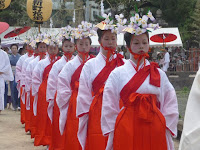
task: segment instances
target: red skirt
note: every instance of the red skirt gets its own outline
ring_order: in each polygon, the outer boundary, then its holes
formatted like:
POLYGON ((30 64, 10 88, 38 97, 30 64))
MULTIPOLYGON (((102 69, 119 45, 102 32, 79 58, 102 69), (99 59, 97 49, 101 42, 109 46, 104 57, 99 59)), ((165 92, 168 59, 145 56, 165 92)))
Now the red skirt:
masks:
POLYGON ((102 133, 101 126, 101 121, 100 123, 101 118, 102 100, 103 92, 103 88, 101 88, 99 94, 96 94, 90 107, 89 114, 88 127, 86 143, 86 150, 105 150, 107 143, 108 137, 104 137, 102 133))
POLYGON ((24 87, 20 87, 20 93, 21 97, 20 95, 20 100, 21 114, 21 123, 24 124, 25 122, 25 105, 22 101, 22 93, 24 89, 24 87))
POLYGON ((31 134, 31 138, 34 138, 35 137, 36 127, 36 116, 34 116, 33 109, 34 96, 32 96, 32 89, 30 92, 30 126, 31 134))
POLYGON ((60 134, 59 125, 59 119, 60 113, 59 108, 56 102, 56 97, 55 95, 54 103, 53 114, 52 129, 52 142, 51 149, 54 150, 64 150, 64 138, 65 138, 64 134, 62 135, 60 134))
POLYGON ((52 131, 51 122, 49 118, 47 113, 48 103, 46 100, 46 96, 47 80, 43 80, 42 84, 40 86, 38 93, 37 111, 36 122, 37 122, 36 127, 36 131, 34 145, 36 146, 43 145, 43 146, 47 145, 51 145, 51 139, 52 131))
POLYGON ((77 133, 78 132, 79 120, 76 116, 76 102, 78 91, 77 87, 75 90, 73 90, 71 97, 70 96, 68 111, 66 123, 65 129, 64 134, 65 132, 65 142, 64 149, 71 150, 80 150, 82 149, 80 144, 78 140, 77 133))
POLYGON ((114 132, 113 149, 116 150, 167 150, 166 137, 166 126, 165 119, 161 112, 159 110, 156 105, 156 101, 157 101, 156 95, 148 94, 138 94, 134 93, 132 94, 131 94, 128 101, 124 104, 124 108, 119 114, 116 120, 115 128, 114 132))
MULTIPOLYGON (((27 110, 26 108, 28 96, 27 92, 26 94, 26 98, 25 105, 25 120, 26 118, 25 123, 25 130, 26 132, 30 131, 30 110, 27 110)), ((30 98, 30 97, 29 96, 29 98, 30 98)))

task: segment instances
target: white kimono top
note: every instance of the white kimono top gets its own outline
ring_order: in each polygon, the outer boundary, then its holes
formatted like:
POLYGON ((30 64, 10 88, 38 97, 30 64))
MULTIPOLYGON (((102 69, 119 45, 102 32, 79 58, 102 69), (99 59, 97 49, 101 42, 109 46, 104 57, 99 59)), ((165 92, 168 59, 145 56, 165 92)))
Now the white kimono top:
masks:
MULTIPOLYGON (((20 85, 24 87, 24 91, 25 90, 26 84, 26 69, 28 65, 34 58, 34 56, 32 56, 27 58, 26 58, 24 62, 23 63, 22 67, 21 76, 20 85)), ((26 101, 27 101, 26 105, 26 109, 29 110, 30 110, 30 92, 27 92, 27 96, 26 99, 27 97, 26 101)), ((22 98, 22 102, 25 103, 25 100, 23 96, 22 98)))
POLYGON ((13 81, 14 79, 11 67, 9 58, 7 53, 0 49, 0 61, 1 59, 0 68, 0 72, 3 72, 3 74, 0 74, 0 110, 4 110, 4 98, 5 86, 5 82, 6 80, 13 81))
MULTIPOLYGON (((102 109, 101 124, 103 135, 109 134, 109 137, 106 150, 112 150, 113 142, 114 131, 116 119, 118 115, 123 108, 120 111, 119 105, 120 97, 120 93, 124 86, 126 85, 136 72, 136 71, 133 66, 138 66, 131 61, 132 60, 127 60, 125 64, 123 66, 119 67, 112 71, 108 79, 104 88, 103 97, 102 109)), ((149 82, 150 78, 149 74, 142 84, 135 93, 146 94, 154 94, 158 97, 157 98, 160 103, 160 110, 164 117, 165 117, 167 130, 166 128, 166 135, 168 150, 174 150, 174 144, 171 135, 176 136, 177 134, 178 113, 178 107, 176 94, 174 89, 172 85, 169 81, 168 78, 164 72, 160 69, 158 69, 160 74, 160 87, 156 87, 152 85, 149 82)), ((147 59, 146 61, 146 65, 150 64, 147 59)), ((140 70, 143 66, 143 65, 142 63, 139 68, 140 70)))
POLYGON ((179 150, 199 150, 200 148, 200 100, 200 69, 199 69, 194 80, 189 96, 186 108, 183 127, 182 136, 180 141, 179 150))
POLYGON ((37 108, 38 94, 39 88, 43 80, 43 73, 45 68, 51 63, 50 60, 49 56, 46 57, 46 58, 38 62, 38 63, 34 69, 33 71, 32 78, 32 95, 35 96, 33 104, 33 110, 35 117, 37 114, 37 108))
MULTIPOLYGON (((49 102, 48 109, 47 108, 48 115, 52 123, 53 110, 54 104, 54 100, 57 89, 57 87, 58 75, 67 62, 67 60, 66 56, 63 55, 58 61, 54 63, 48 77, 47 85, 46 98, 47 102, 49 102)), ((73 55, 72 58, 70 59, 73 59, 73 55)))
POLYGON ((65 125, 67 119, 67 115, 69 103, 70 98, 72 93, 71 86, 71 78, 74 73, 79 66, 81 65, 82 61, 82 59, 77 55, 65 65, 61 71, 58 76, 57 93, 56 101, 58 106, 60 110, 59 123, 59 129, 61 133, 61 135, 63 134, 65 125))
POLYGON ((22 70, 22 66, 26 58, 27 59, 28 58, 28 54, 26 52, 26 54, 20 57, 16 65, 16 70, 15 79, 17 83, 18 83, 17 88, 19 92, 20 95, 20 86, 21 88, 20 82, 22 78, 22 74, 21 76, 22 70))
POLYGON ((31 62, 34 58, 34 56, 32 56, 27 58, 26 58, 23 63, 22 65, 21 76, 20 84, 21 86, 25 86, 25 81, 26 73, 26 69, 30 61, 31 62))
MULTIPOLYGON (((79 116, 79 120, 78 139, 79 141, 83 150, 84 150, 85 146, 86 139, 87 133, 87 126, 89 117, 88 116, 89 109, 94 97, 92 95, 92 90, 93 92, 92 85, 93 81, 105 66, 106 64, 106 58, 100 51, 99 53, 96 57, 92 59, 87 61, 82 70, 80 77, 78 93, 77 99, 77 103, 76 114, 78 118, 79 116)), ((112 55, 111 57, 109 61, 110 61, 117 56, 115 54, 114 58, 112 55)))
POLYGON ((26 71, 25 84, 26 84, 25 89, 26 92, 30 92, 32 85, 32 74, 35 67, 39 61, 40 60, 40 56, 35 57, 32 61, 30 61, 26 69, 26 71))

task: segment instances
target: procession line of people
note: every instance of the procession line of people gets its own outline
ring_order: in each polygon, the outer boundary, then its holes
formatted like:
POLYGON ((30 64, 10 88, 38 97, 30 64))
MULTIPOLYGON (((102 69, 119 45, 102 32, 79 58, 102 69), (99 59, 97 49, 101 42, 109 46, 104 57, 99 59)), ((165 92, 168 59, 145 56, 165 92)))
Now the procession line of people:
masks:
POLYGON ((160 69, 156 63, 149 63, 148 59, 149 43, 148 31, 157 29, 160 25, 147 22, 156 20, 150 11, 145 15, 140 17, 138 13, 131 17, 128 25, 126 25, 127 20, 121 14, 112 19, 111 14, 103 14, 104 20, 95 26, 90 23, 83 21, 76 29, 69 26, 61 29, 59 36, 56 36, 42 33, 38 35, 33 39, 27 40, 27 54, 21 57, 17 63, 16 70, 16 79, 20 93, 21 105, 21 123, 25 125, 25 132, 30 131, 35 146, 45 145, 50 150, 123 150, 125 149, 130 150, 134 149, 145 150, 174 150, 172 138, 176 136, 177 132, 178 112, 177 100, 175 91, 164 72, 160 69), (115 51, 117 47, 117 33, 124 33, 125 41, 130 52, 130 60, 125 60, 121 54, 116 54, 115 51), (97 33, 100 46, 100 52, 96 57, 88 54, 91 47, 91 37, 97 33), (64 54, 61 58, 57 56, 59 41, 62 41, 62 49, 64 54), (77 51, 77 55, 73 56, 74 51, 77 51))

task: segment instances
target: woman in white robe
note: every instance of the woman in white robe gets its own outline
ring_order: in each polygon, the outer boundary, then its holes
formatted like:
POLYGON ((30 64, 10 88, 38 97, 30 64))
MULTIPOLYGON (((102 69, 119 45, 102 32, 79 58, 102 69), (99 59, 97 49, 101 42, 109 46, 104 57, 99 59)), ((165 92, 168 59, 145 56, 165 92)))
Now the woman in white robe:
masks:
POLYGON ((5 52, 1 49, 0 50, 0 61, 1 59, 0 68, 0 113, 3 109, 4 111, 4 98, 5 86, 5 82, 6 80, 13 81, 14 79, 10 63, 7 53, 5 52))
POLYGON ((78 150, 81 148, 77 138, 78 125, 77 121, 79 120, 76 117, 76 110, 74 107, 76 104, 76 99, 78 91, 78 85, 80 74, 85 62, 90 58, 88 55, 90 49, 91 43, 91 39, 88 37, 85 38, 76 40, 76 45, 78 53, 74 58, 65 65, 61 71, 58 76, 57 95, 56 101, 60 110, 59 125, 59 129, 62 136, 63 134, 65 138, 64 141, 64 149, 74 150, 78 150), (70 112, 69 110, 70 107, 70 112))
MULTIPOLYGON (((177 100, 175 91, 173 87, 169 81, 165 73, 160 69, 156 69, 156 64, 151 64, 145 58, 149 49, 148 34, 144 32, 139 35, 133 35, 130 33, 125 33, 125 40, 128 48, 131 54, 130 60, 127 61, 124 66, 119 67, 112 71, 107 81, 104 89, 101 122, 101 128, 104 135, 105 136, 109 135, 109 138, 106 150, 118 149, 122 149, 127 145, 131 146, 131 149, 137 148, 141 150, 146 150, 151 149, 152 145, 156 146, 152 149, 162 150, 166 149, 170 150, 174 150, 174 145, 172 140, 172 136, 177 136, 178 109, 177 100), (117 130, 120 126, 120 121, 124 119, 130 115, 135 115, 130 113, 122 116, 122 114, 126 112, 136 105, 136 109, 143 109, 144 113, 141 111, 134 111, 139 115, 135 117, 144 119, 144 122, 150 122, 152 121, 148 114, 155 110, 154 115, 158 113, 158 120, 155 122, 159 124, 158 127, 161 128, 162 126, 162 130, 157 131, 157 128, 151 128, 149 123, 147 123, 141 127, 137 125, 135 129, 134 126, 130 126, 136 121, 131 118, 126 118, 130 121, 130 125, 128 124, 123 127, 129 129, 132 127, 134 132, 127 132, 121 131, 117 130), (154 103, 156 103, 156 107, 152 107, 154 110, 148 109, 149 107, 144 103, 148 103, 141 98, 146 98, 148 94, 155 95, 154 99, 154 103), (127 105, 123 100, 122 96, 131 92, 140 96, 141 105, 138 105, 137 98, 133 102, 131 95, 127 98, 127 105), (151 135, 147 132, 143 133, 142 127, 149 128, 149 129, 144 131, 149 131, 153 130, 156 131, 154 136, 154 131, 151 135), (116 141, 120 133, 128 138, 127 139, 116 141), (124 95, 121 95, 123 90, 128 84, 129 87, 127 93, 123 93, 124 95), (147 76, 143 77, 144 73, 151 69, 148 68, 152 68, 150 72, 147 76), (124 107, 120 108, 120 98, 122 100, 124 107), (162 142, 156 141, 153 138, 162 139, 162 142), (133 137, 136 133, 141 137, 133 137), (153 142, 149 144, 143 143, 143 139, 146 143, 153 141, 153 142), (129 85, 130 84, 133 79, 134 85, 129 85), (135 90, 130 89, 138 86, 135 90), (161 124, 166 121, 166 125, 161 124), (136 131, 141 131, 141 133, 137 133, 136 131), (146 109, 142 108, 146 106, 146 109), (148 138, 152 139, 150 141, 148 138), (141 82, 140 84, 137 82, 141 82), (158 134, 156 137, 156 133, 158 134), (136 141, 130 140, 132 139, 136 141), (164 121, 157 121, 162 120, 164 121), (134 144, 132 143, 137 142, 134 144)), ((151 98, 149 102, 153 101, 151 98)))
MULTIPOLYGON (((63 36, 64 39, 62 41, 62 49, 64 53, 64 55, 53 65, 48 78, 47 84, 46 99, 48 103, 48 108, 47 110, 49 119, 51 120, 52 126, 52 146, 51 144, 52 149, 61 149, 64 145, 64 136, 61 136, 59 129, 59 110, 58 106, 56 102, 56 95, 57 89, 58 75, 61 71, 63 67, 64 67, 66 63, 74 58, 74 56, 72 55, 75 49, 75 46, 73 42, 72 43, 73 39, 72 40, 70 36, 69 39, 65 39, 67 38, 63 36)), ((66 30, 65 34, 67 32, 66 30)), ((69 33, 71 32, 69 31, 68 31, 69 33)))
POLYGON ((118 30, 118 29, 109 18, 109 15, 107 15, 106 22, 103 21, 95 26, 97 28, 98 40, 100 44, 100 51, 98 55, 93 59, 89 60, 84 66, 80 76, 80 81, 77 99, 76 115, 79 119, 79 123, 78 138, 80 143, 83 150, 86 149, 90 150, 94 149, 99 150, 105 149, 107 142, 107 138, 104 137, 101 131, 100 122, 101 111, 102 99, 102 95, 104 86, 109 74, 114 68, 124 64, 123 56, 120 54, 115 55, 115 51, 117 47, 117 33, 113 30, 118 30), (105 28, 100 28, 101 25, 105 28))

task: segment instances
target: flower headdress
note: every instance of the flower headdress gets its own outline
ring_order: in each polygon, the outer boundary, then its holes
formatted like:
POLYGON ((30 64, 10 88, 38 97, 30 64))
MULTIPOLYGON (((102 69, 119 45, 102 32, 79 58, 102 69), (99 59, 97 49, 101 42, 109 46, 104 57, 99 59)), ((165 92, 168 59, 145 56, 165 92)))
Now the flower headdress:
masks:
POLYGON ((33 39, 33 43, 36 43, 34 44, 41 42, 45 43, 45 44, 54 46, 59 44, 59 42, 60 42, 58 38, 56 38, 56 36, 44 33, 40 34, 38 34, 38 35, 35 39, 34 41, 33 39))
POLYGON ((150 30, 155 30, 159 28, 159 24, 148 23, 149 19, 153 22, 154 20, 155 22, 155 19, 150 11, 150 9, 147 14, 148 15, 143 15, 141 18, 138 13, 137 13, 130 18, 130 24, 124 29, 123 30, 123 31, 128 32, 132 34, 138 35, 142 34, 146 32, 150 32, 150 30))
POLYGON ((33 39, 26 37, 26 40, 25 38, 24 43, 28 44, 27 45, 31 43, 33 39))
POLYGON ((77 26, 79 27, 75 29, 74 33, 74 37, 75 39, 79 39, 86 38, 97 34, 95 32, 93 29, 93 24, 89 23, 85 21, 82 21, 80 25, 77 26))
POLYGON ((34 49, 36 48, 36 41, 34 36, 30 41, 30 39, 26 39, 25 42, 28 44, 34 49), (30 42, 30 43, 29 44, 29 42, 30 42))
POLYGON ((65 39, 70 40, 73 44, 74 42, 74 35, 75 29, 68 25, 69 26, 61 28, 59 36, 59 40, 62 41, 64 40, 62 39, 65 39))
POLYGON ((49 38, 46 39, 46 43, 47 45, 54 46, 59 45, 60 41, 55 35, 51 35, 47 37, 49 38))
POLYGON ((111 13, 107 14, 104 13, 101 18, 105 19, 94 27, 101 29, 102 30, 111 30, 112 33, 118 33, 118 32, 123 25, 126 24, 127 21, 122 14, 118 15, 115 15, 115 19, 116 19, 115 21, 114 18, 111 17, 111 13))

